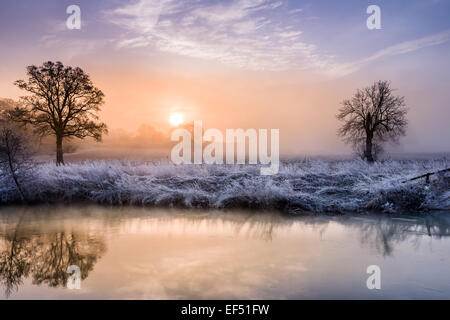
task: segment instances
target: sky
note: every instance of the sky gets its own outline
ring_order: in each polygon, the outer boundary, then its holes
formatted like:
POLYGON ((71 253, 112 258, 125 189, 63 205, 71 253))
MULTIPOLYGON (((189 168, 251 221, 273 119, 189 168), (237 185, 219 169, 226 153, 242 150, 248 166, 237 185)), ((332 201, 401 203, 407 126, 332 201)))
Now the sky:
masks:
POLYGON ((342 154, 352 152, 336 135, 339 124, 335 117, 341 101, 351 97, 356 90, 379 80, 390 80, 398 95, 405 96, 409 111, 407 136, 401 139, 399 145, 387 147, 392 152, 450 152, 450 71, 450 1, 443 0, 379 1, 347 0, 343 1, 241 0, 212 1, 138 0, 131 1, 107 0, 86 1, 64 0, 0 0, 0 98, 17 98, 24 93, 13 85, 13 81, 25 78, 26 66, 51 60, 82 67, 107 97, 100 116, 108 124, 111 134, 149 131, 148 139, 159 139, 172 129, 169 119, 175 114, 182 115, 184 123, 202 119, 204 128, 231 129, 235 128, 280 129, 280 150, 282 154, 314 155, 319 154, 342 154), (71 30, 66 27, 66 8, 77 4, 81 10, 81 30, 71 30), (365 11, 369 5, 378 5, 381 10, 381 29, 369 30, 365 21, 371 16, 365 11))

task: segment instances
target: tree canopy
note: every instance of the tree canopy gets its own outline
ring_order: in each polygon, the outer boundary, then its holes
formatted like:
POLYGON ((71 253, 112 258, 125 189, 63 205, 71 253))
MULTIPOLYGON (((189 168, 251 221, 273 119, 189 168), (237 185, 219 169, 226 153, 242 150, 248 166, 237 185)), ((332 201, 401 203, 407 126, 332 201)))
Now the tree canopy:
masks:
POLYGON ((104 93, 94 86, 88 74, 78 67, 65 66, 60 62, 53 62, 49 61, 38 67, 34 65, 27 67, 28 80, 16 80, 15 85, 31 94, 21 98, 22 105, 14 108, 9 114, 15 121, 31 125, 39 136, 55 135, 56 139, 57 159, 57 164, 64 164, 62 144, 64 139, 76 138, 83 139, 87 137, 92 137, 97 141, 101 141, 102 135, 107 133, 107 125, 98 121, 99 118, 97 114, 100 110, 100 106, 104 103, 104 93))

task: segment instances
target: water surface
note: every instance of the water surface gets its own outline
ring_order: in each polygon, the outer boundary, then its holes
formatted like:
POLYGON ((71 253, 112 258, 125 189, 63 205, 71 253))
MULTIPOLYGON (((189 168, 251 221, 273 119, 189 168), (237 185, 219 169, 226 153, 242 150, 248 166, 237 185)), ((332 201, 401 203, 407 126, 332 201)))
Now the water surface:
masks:
POLYGON ((450 214, 442 212, 418 216, 410 215, 360 215, 288 217, 276 213, 169 210, 165 209, 115 208, 93 206, 89 207, 54 207, 4 208, 0 210, 0 297, 4 299, 114 299, 330 299, 450 299, 450 214), (369 290, 365 284, 369 275, 365 272, 369 265, 378 265, 381 269, 381 290, 369 290), (81 289, 69 290, 66 285, 69 274, 65 271, 69 265, 78 265, 81 270, 81 289))

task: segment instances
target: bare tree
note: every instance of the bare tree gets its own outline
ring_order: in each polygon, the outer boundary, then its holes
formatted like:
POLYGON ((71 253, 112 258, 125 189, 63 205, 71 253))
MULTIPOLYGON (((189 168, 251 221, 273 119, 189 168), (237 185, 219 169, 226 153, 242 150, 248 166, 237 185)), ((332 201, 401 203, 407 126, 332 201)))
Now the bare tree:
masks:
POLYGON ((407 123, 406 117, 407 111, 403 97, 393 95, 393 91, 390 87, 390 82, 386 81, 378 81, 371 86, 357 91, 351 100, 346 100, 342 102, 342 107, 339 111, 337 118, 344 123, 338 133, 347 142, 353 144, 356 149, 363 148, 363 158, 370 162, 374 162, 374 149, 379 149, 382 143, 389 140, 396 141, 398 137, 405 134, 407 123))
POLYGON ((23 202, 27 202, 27 196, 21 183, 28 178, 30 178, 29 173, 32 162, 32 149, 29 143, 30 139, 25 133, 18 128, 13 126, 5 120, 0 120, 0 168, 3 174, 10 177, 14 184, 23 202))
POLYGON ((60 62, 53 62, 49 61, 38 67, 33 65, 27 68, 28 81, 18 80, 14 84, 33 95, 22 97, 23 107, 17 107, 9 113, 15 121, 33 126, 36 133, 42 136, 53 134, 56 138, 56 161, 58 165, 64 164, 63 153, 63 139, 75 138, 83 139, 87 137, 92 137, 97 141, 101 141, 102 135, 107 133, 106 123, 96 122, 98 118, 97 113, 104 102, 104 95, 102 91, 95 87, 87 74, 79 67, 66 67, 60 62))

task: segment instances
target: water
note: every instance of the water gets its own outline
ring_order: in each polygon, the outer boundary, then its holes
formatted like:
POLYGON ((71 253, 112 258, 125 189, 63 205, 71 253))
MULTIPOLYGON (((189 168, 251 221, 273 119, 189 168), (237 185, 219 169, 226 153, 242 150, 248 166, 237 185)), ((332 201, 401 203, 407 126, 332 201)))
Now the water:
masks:
POLYGON ((130 298, 145 299, 351 299, 450 299, 450 214, 442 212, 424 215, 350 215, 330 216, 322 215, 291 217, 269 212, 241 211, 236 212, 100 207, 58 207, 5 208, 0 210, 0 297, 11 299, 51 299, 126 299, 130 298), (66 287, 68 276, 66 270, 69 265, 78 265, 81 270, 82 281, 80 290, 71 290, 66 287), (381 290, 369 290, 365 283, 370 275, 365 272, 369 265, 378 265, 381 269, 381 290))

